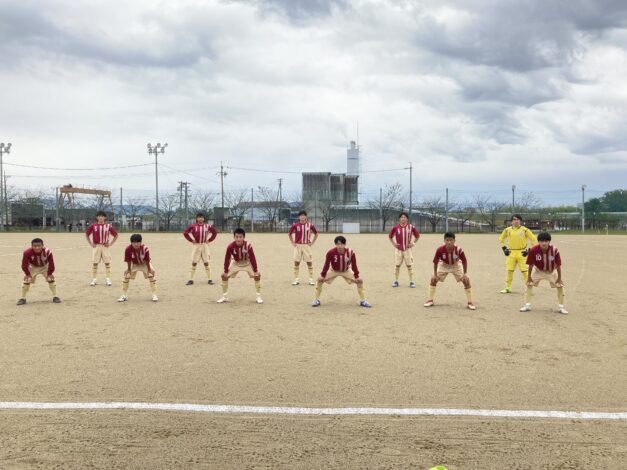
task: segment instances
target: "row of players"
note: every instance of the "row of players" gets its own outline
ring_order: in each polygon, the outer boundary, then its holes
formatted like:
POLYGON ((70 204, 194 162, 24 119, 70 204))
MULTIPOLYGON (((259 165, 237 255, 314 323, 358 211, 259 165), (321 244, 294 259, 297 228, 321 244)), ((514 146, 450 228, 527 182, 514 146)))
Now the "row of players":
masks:
MULTIPOLYGON (((558 290, 558 311, 563 314, 568 313, 563 305, 564 287, 561 277, 561 257, 556 247, 550 244, 551 235, 543 231, 537 238, 529 229, 521 225, 522 218, 515 214, 512 218, 512 226, 505 229, 499 238, 506 258, 506 287, 500 293, 510 293, 514 270, 518 266, 524 276, 526 285, 525 304, 520 311, 531 311, 532 288, 544 280, 558 290), (528 249, 528 240, 533 246, 528 249), (531 274, 535 267, 535 276, 531 274)), ((346 245, 346 237, 337 236, 334 241, 335 247, 327 252, 324 265, 316 283, 313 279, 313 259, 311 247, 319 236, 315 226, 308 221, 306 211, 300 211, 298 221, 292 225, 288 234, 294 249, 294 286, 299 284, 300 262, 305 259, 309 274, 309 284, 316 286, 313 307, 321 306, 320 297, 323 284, 333 282, 335 278, 342 277, 347 283, 356 285, 360 299, 360 306, 370 308, 370 303, 365 299, 364 282, 359 273, 355 252, 346 245)), ((444 235, 444 244, 437 249, 433 261, 433 275, 430 281, 428 298, 424 306, 433 307, 437 283, 444 281, 449 273, 463 285, 467 300, 467 309, 477 309, 472 300, 470 279, 467 274, 468 262, 464 251, 455 244, 455 234, 447 231, 444 235)), ((239 227, 233 233, 235 240, 226 247, 222 280, 222 296, 217 303, 228 302, 228 282, 242 271, 255 281, 256 303, 263 303, 261 295, 261 277, 252 245, 245 238, 245 231, 239 227)), ((22 295, 17 304, 26 304, 26 295, 31 285, 40 274, 46 278, 53 296, 53 302, 59 303, 54 275, 54 258, 50 249, 46 248, 40 238, 35 238, 23 255, 22 264, 24 275, 22 295)), ((111 286, 110 271, 111 255, 109 249, 115 242, 119 234, 112 225, 106 222, 106 212, 97 213, 97 222, 89 226, 85 235, 92 248, 92 287, 97 284, 97 272, 100 261, 105 264, 106 284, 111 286)), ((155 272, 148 247, 144 245, 140 234, 132 234, 123 259, 127 265, 124 273, 123 292, 117 301, 126 302, 130 280, 134 280, 139 271, 149 281, 153 301, 157 301, 155 272)), ((402 264, 407 267, 411 288, 416 287, 413 278, 413 258, 412 249, 421 234, 408 220, 407 213, 400 213, 398 224, 389 232, 389 239, 395 249, 396 266, 393 287, 399 287, 399 275, 402 264)), ((209 244, 217 237, 217 230, 205 222, 204 213, 196 215, 196 223, 189 226, 182 235, 194 245, 188 285, 192 285, 197 265, 202 261, 210 284, 214 284, 211 278, 209 244)))

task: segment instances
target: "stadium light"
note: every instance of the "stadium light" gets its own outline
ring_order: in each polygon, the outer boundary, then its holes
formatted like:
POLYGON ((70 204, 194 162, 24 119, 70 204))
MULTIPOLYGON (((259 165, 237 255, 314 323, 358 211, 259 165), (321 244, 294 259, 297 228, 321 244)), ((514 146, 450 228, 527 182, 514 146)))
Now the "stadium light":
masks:
POLYGON ((516 185, 512 185, 512 215, 515 211, 515 195, 516 185))
POLYGON ((0 212, 0 231, 5 231, 5 226, 4 215, 7 213, 4 209, 6 201, 4 197, 5 191, 4 185, 5 185, 4 179, 3 166, 3 154, 10 154, 12 143, 0 143, 0 212))
POLYGON ((582 208, 581 225, 582 235, 585 231, 585 190, 587 187, 586 183, 581 186, 582 196, 582 208))
POLYGON ((155 228, 158 233, 159 230, 159 203, 158 180, 158 155, 161 154, 163 155, 168 144, 166 143, 162 144, 158 142, 154 147, 150 142, 147 145, 148 155, 154 155, 155 159, 155 172, 156 190, 155 195, 156 209, 155 228))

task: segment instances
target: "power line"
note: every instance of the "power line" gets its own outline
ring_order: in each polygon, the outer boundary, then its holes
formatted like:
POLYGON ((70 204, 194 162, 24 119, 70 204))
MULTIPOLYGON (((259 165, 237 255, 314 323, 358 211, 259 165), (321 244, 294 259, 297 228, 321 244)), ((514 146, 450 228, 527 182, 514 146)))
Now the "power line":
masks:
POLYGON ((95 171, 108 170, 125 169, 138 167, 142 167, 152 165, 151 163, 143 164, 139 164, 123 166, 110 167, 88 168, 71 168, 51 167, 47 167, 31 165, 20 164, 14 163, 4 163, 7 165, 18 167, 30 168, 35 169, 55 170, 62 171, 95 171))

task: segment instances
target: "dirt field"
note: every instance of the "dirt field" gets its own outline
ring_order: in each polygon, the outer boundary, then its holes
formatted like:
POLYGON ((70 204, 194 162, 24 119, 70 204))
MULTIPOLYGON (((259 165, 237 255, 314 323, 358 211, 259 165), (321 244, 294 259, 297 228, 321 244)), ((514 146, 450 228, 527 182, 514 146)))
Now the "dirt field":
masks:
MULTIPOLYGON (((87 402, 121 401, 319 407, 416 407, 626 412, 627 404, 627 329, 626 294, 627 236, 554 236, 564 263, 568 316, 556 314, 556 294, 544 284, 536 290, 532 313, 518 313, 523 302, 521 273, 516 274, 513 295, 498 294, 504 283, 504 259, 495 235, 458 235, 458 244, 466 250, 477 311, 466 311, 463 289, 451 279, 438 288, 435 308, 423 309, 433 253, 442 236, 424 235, 415 249, 417 289, 408 289, 406 271, 401 272, 402 287, 393 290, 393 250, 384 235, 347 235, 349 245, 355 249, 372 309, 358 308, 357 291, 339 280, 323 289, 321 308, 310 308, 314 288, 306 285, 291 287, 291 248, 286 235, 249 234, 261 267, 264 305, 255 304, 253 282, 241 276, 230 284, 230 304, 218 305, 220 286, 207 286, 203 269, 198 269, 195 286, 185 287, 191 250, 181 235, 144 235, 155 262, 160 301, 153 305, 146 280, 132 282, 127 304, 118 304, 127 233, 113 249, 114 287, 90 286, 90 250, 82 234, 44 234, 44 239, 55 255, 61 305, 52 305, 47 287, 40 279, 30 290, 27 306, 15 307, 21 283, 20 260, 31 234, 0 234, 0 401, 87 402)), ((295 468, 397 468, 426 469, 441 463, 449 469, 627 468, 627 422, 497 418, 237 415, 136 411, 0 411, 0 468, 295 468)), ((212 245, 214 280, 218 281, 228 234, 223 234, 212 245)), ((316 273, 334 236, 322 235, 314 248, 316 273)))

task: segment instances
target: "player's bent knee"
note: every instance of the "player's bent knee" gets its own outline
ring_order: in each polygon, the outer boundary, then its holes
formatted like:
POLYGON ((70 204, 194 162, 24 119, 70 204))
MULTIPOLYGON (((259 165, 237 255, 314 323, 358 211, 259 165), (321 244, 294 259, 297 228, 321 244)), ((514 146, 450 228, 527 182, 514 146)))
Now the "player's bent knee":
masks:
POLYGON ((224 274, 222 274, 221 277, 222 281, 227 281, 228 279, 228 275, 224 274))
POLYGON ((259 281, 261 278, 261 276, 259 275, 257 276, 255 276, 253 277, 255 281, 259 281))

